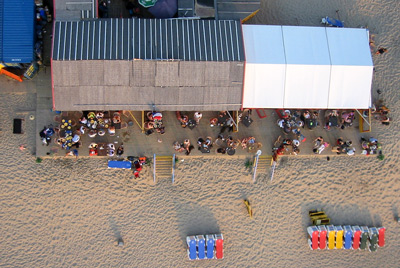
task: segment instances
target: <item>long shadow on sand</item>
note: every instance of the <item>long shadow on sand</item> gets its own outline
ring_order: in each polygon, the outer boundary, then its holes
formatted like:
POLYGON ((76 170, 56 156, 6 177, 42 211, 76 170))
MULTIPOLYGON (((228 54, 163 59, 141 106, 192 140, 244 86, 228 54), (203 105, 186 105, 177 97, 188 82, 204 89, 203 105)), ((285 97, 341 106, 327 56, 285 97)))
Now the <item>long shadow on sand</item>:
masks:
POLYGON ((381 219, 379 215, 371 215, 370 211, 365 207, 360 206, 357 204, 339 205, 335 205, 322 202, 319 200, 314 200, 316 201, 306 204, 302 205, 301 209, 302 219, 302 224, 303 228, 312 225, 311 221, 308 214, 309 210, 323 210, 327 215, 330 219, 331 224, 336 225, 343 225, 376 226, 381 226, 381 219))
POLYGON ((216 220, 212 212, 209 207, 202 206, 199 204, 194 203, 190 204, 184 204, 177 202, 174 204, 176 210, 177 220, 180 236, 185 247, 186 245, 186 237, 190 235, 213 234, 220 233, 220 229, 216 220))
POLYGON ((122 239, 122 238, 119 228, 116 223, 113 217, 111 215, 108 219, 110 227, 113 233, 114 233, 115 239, 116 240, 122 239))

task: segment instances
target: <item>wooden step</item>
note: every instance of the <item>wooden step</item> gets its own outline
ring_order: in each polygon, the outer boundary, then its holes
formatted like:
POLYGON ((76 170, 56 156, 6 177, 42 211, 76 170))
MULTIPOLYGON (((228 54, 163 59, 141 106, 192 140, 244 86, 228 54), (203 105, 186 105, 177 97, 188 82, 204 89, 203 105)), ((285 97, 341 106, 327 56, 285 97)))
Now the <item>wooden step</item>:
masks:
POLYGON ((157 156, 156 154, 155 161, 155 172, 157 177, 172 177, 173 171, 173 156, 157 156))
POLYGON ((271 166, 272 156, 259 156, 257 167, 257 169, 261 170, 265 170, 269 167, 271 166))

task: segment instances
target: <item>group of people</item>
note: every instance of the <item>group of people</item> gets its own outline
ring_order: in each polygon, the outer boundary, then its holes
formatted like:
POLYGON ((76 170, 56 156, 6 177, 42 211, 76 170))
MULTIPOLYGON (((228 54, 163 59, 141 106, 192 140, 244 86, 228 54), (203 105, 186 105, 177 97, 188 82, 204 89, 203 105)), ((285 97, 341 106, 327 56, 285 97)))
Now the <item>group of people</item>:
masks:
POLYGON ((294 140, 286 138, 285 138, 277 148, 274 148, 273 153, 275 157, 274 157, 276 160, 276 156, 281 155, 287 154, 294 155, 298 155, 300 152, 300 148, 299 150, 300 143, 298 140, 294 140))
MULTIPOLYGON (((283 129, 284 134, 289 134, 294 131, 297 131, 298 128, 304 128, 306 127, 311 130, 319 125, 319 111, 315 110, 311 110, 295 111, 285 110, 280 114, 280 118, 277 122, 278 126, 283 129)), ((337 110, 327 110, 324 117, 325 121, 324 128, 329 131, 332 128, 337 127, 343 129, 346 127, 352 126, 355 118, 355 110, 345 111, 341 112, 337 110)))
POLYGON ((356 150, 351 140, 346 140, 346 141, 342 138, 338 138, 336 141, 336 145, 332 148, 332 152, 334 152, 339 155, 340 154, 346 154, 350 156, 354 155, 356 151, 356 150))
POLYGON ((220 132, 220 134, 223 134, 228 128, 228 132, 232 132, 233 131, 234 121, 232 117, 230 115, 228 111, 220 111, 217 117, 210 119, 210 127, 219 126, 221 127, 220 132))
POLYGON ((325 114, 325 124, 324 128, 329 131, 330 129, 335 127, 338 128, 344 129, 345 127, 349 127, 353 125, 353 122, 355 118, 355 112, 354 110, 348 111, 344 111, 340 113, 338 110, 327 110, 325 114))
POLYGON ((45 126, 39 133, 40 137, 42 141, 42 145, 47 145, 47 147, 50 143, 52 138, 50 138, 54 135, 55 131, 52 125, 48 125, 50 126, 45 126))
POLYGON ((316 154, 321 154, 324 150, 324 149, 329 147, 329 143, 325 141, 324 140, 322 136, 318 136, 314 141, 313 148, 313 153, 316 154))
POLYGON ((113 143, 104 144, 100 144, 93 142, 88 146, 89 148, 89 156, 96 156, 99 154, 99 150, 106 150, 106 155, 110 157, 115 157, 113 156, 121 157, 124 153, 124 148, 122 143, 117 149, 113 143))
POLYGON ((391 121, 389 115, 390 111, 381 101, 377 103, 379 104, 373 106, 372 111, 371 111, 374 116, 374 118, 378 120, 384 125, 389 125, 391 121))
POLYGON ((161 112, 148 112, 146 113, 147 119, 144 125, 145 133, 146 135, 150 135, 151 134, 155 131, 158 133, 163 134, 165 133, 165 127, 162 120, 163 116, 161 112))
POLYGON ((192 146, 189 139, 185 139, 182 144, 177 141, 174 142, 173 145, 174 150, 179 152, 183 152, 187 155, 189 155, 191 151, 194 147, 193 144, 192 146))
POLYGON ((304 120, 301 119, 303 114, 300 114, 300 112, 296 111, 292 113, 291 112, 290 110, 284 110, 282 114, 281 113, 280 118, 277 122, 278 126, 282 129, 285 135, 289 134, 294 130, 299 128, 300 127, 304 127, 304 120))
POLYGON ((361 140, 362 154, 367 155, 369 155, 378 154, 381 149, 381 145, 376 138, 370 137, 369 139, 361 138, 361 140))
POLYGON ((193 116, 193 119, 189 119, 189 116, 185 114, 183 114, 179 111, 176 111, 176 116, 178 120, 181 124, 181 127, 184 128, 188 127, 188 128, 192 129, 198 125, 199 124, 202 117, 203 116, 201 112, 195 112, 193 116))
POLYGON ((110 136, 114 136, 116 131, 117 126, 120 126, 121 122, 121 116, 120 112, 114 112, 112 115, 107 112, 98 112, 85 112, 83 116, 79 120, 80 125, 76 132, 79 136, 87 133, 90 138, 93 138, 98 135, 103 137, 107 132, 110 136))
POLYGON ((211 137, 206 137, 206 139, 200 138, 199 138, 197 142, 198 148, 198 149, 204 153, 209 153, 211 149, 213 146, 213 142, 211 137))

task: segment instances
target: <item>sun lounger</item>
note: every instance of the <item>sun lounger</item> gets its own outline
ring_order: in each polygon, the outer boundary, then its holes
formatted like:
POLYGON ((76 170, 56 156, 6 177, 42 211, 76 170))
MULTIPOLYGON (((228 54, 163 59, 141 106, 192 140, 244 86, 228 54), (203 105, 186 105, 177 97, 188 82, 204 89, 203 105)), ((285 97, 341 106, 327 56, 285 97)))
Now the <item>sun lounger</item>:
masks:
POLYGON ((326 217, 327 217, 324 211, 312 210, 314 211, 309 211, 309 214, 310 218, 317 217, 321 217, 319 216, 326 217))
POLYGON ((215 243, 214 236, 212 235, 206 235, 206 239, 207 253, 207 258, 209 259, 213 259, 214 257, 214 251, 215 243))
POLYGON ((345 227, 344 225, 344 249, 352 249, 352 242, 353 234, 352 229, 350 225, 346 225, 345 227))
POLYGON ((319 249, 319 229, 315 226, 311 226, 307 228, 307 233, 308 231, 309 237, 308 241, 309 243, 310 249, 314 250, 319 249))
POLYGON ((319 248, 322 249, 326 249, 327 239, 326 241, 327 235, 327 230, 325 226, 323 225, 319 226, 318 225, 319 232, 320 230, 319 241, 319 248))
POLYGON ((378 229, 379 234, 378 237, 378 246, 380 247, 384 247, 385 243, 385 229, 386 231, 385 227, 381 227, 379 228, 378 229))
POLYGON ((335 249, 335 239, 336 231, 333 225, 327 225, 329 226, 325 226, 327 227, 328 237, 328 249, 335 249))
POLYGON ((344 232, 342 226, 335 226, 336 232, 336 249, 342 249, 343 247, 343 236, 344 232))
POLYGON ((223 238, 222 234, 217 234, 215 235, 216 247, 216 259, 223 259, 223 238))
POLYGON ((185 239, 187 240, 188 250, 188 256, 190 260, 196 260, 197 258, 196 241, 196 237, 194 236, 189 236, 185 239))
POLYGON ((127 169, 131 169, 132 165, 133 164, 129 161, 121 161, 109 160, 108 163, 108 168, 116 168, 127 169))
POLYGON ((323 219, 317 219, 313 220, 313 224, 316 225, 325 225, 330 224, 330 220, 329 218, 325 218, 323 219))
POLYGON ((361 228, 358 226, 354 226, 352 227, 353 233, 353 249, 360 249, 360 244, 361 232, 361 228))
POLYGON ((368 244, 369 232, 368 227, 366 226, 362 226, 361 229, 361 234, 360 245, 360 249, 363 250, 367 249, 368 244))
POLYGON ((205 259, 205 239, 203 235, 199 235, 195 238, 197 238, 197 243, 198 255, 198 259, 205 259))
POLYGON ((369 236, 370 234, 369 240, 370 244, 369 247, 369 251, 373 252, 377 250, 378 246, 378 235, 379 233, 377 228, 375 227, 371 227, 373 228, 369 228, 369 236))

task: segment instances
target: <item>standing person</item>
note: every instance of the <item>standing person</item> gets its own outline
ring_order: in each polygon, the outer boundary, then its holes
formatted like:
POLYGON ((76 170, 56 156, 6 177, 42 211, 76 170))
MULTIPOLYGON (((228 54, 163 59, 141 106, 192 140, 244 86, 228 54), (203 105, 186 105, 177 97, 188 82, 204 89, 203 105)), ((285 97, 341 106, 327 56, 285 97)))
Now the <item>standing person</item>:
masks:
POLYGON ((189 155, 191 151, 193 148, 193 146, 191 146, 190 141, 189 139, 185 139, 183 144, 183 148, 186 150, 185 154, 188 155, 189 155))
POLYGON ((199 122, 202 117, 202 113, 200 112, 195 112, 194 115, 194 119, 196 122, 196 124, 199 124, 199 122))
POLYGON ((124 154, 124 149, 122 144, 117 148, 117 152, 116 153, 118 157, 122 156, 123 152, 124 154))
POLYGON ((381 47, 379 48, 378 48, 377 52, 375 54, 379 55, 377 54, 383 54, 388 51, 388 49, 381 47))
MULTIPOLYGON (((322 145, 324 141, 322 136, 317 137, 314 141, 313 151, 315 154, 319 154, 320 153, 319 150, 322 145)), ((325 147, 322 149, 323 150, 325 147)))

